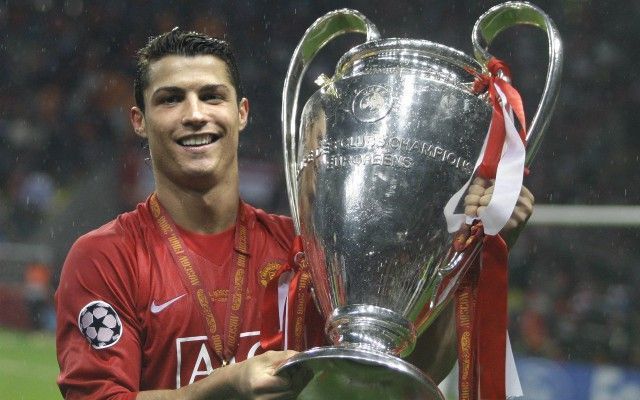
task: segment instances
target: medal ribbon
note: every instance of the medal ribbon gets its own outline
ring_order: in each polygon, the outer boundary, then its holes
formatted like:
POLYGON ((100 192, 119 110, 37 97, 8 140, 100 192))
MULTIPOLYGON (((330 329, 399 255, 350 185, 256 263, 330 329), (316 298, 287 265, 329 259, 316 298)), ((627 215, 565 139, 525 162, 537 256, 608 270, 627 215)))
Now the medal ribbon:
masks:
POLYGON ((479 268, 477 255, 472 252, 478 241, 483 239, 482 223, 476 223, 472 225, 463 225, 454 238, 451 249, 456 252, 465 254, 465 257, 473 257, 470 267, 462 277, 455 296, 455 307, 457 342, 457 348, 459 371, 459 400, 475 400, 478 386, 477 355, 477 330, 474 325, 477 300, 477 288, 479 268))
POLYGON ((210 298, 199 272, 201 267, 191 252, 185 245, 173 220, 159 202, 156 193, 153 193, 150 198, 151 213, 169 250, 185 286, 200 309, 210 345, 223 365, 227 364, 234 356, 238 345, 240 326, 245 303, 244 299, 247 285, 247 264, 249 252, 247 219, 243 203, 239 203, 238 221, 235 228, 234 241, 233 267, 229 279, 229 294, 227 300, 227 310, 225 318, 225 331, 222 336, 219 331, 210 298))
POLYGON ((492 119, 482 158, 477 167, 477 175, 486 179, 496 179, 494 195, 487 208, 490 212, 480 215, 480 219, 491 223, 491 235, 484 231, 481 258, 475 260, 461 283, 456 296, 456 315, 458 335, 459 387, 460 399, 468 400, 485 399, 506 399, 506 359, 508 316, 507 305, 508 283, 508 249, 503 239, 497 234, 511 215, 521 185, 522 169, 523 158, 520 150, 513 146, 513 137, 518 137, 526 145, 526 125, 521 97, 510 84, 510 70, 502 61, 492 58, 488 63, 489 75, 482 75, 470 70, 476 77, 473 90, 477 93, 488 91, 493 110, 492 119), (497 199, 498 186, 505 187, 501 181, 501 175, 511 189, 507 195, 503 194, 497 199), (503 154, 510 154, 505 166, 500 165, 503 154), (521 128, 516 129, 513 118, 514 113, 521 128))
POLYGON ((480 384, 480 399, 506 399, 506 383, 505 374, 508 319, 507 308, 508 276, 508 251, 505 241, 498 235, 491 236, 487 235, 483 239, 482 263, 478 281, 476 317, 477 337, 477 361, 480 384))
POLYGON ((476 299, 477 271, 474 264, 463 278, 456 294, 455 313, 456 311, 457 355, 458 353, 459 379, 458 385, 459 391, 459 400, 475 400, 477 391, 477 379, 476 360, 477 356, 476 351, 476 331, 473 326, 476 306, 476 299))
MULTIPOLYGON (((466 244, 465 248, 478 240, 482 240, 483 249, 480 258, 475 258, 468 271, 462 279, 456 293, 456 315, 459 376, 459 400, 496 399, 506 399, 506 387, 505 372, 506 368, 507 298, 508 282, 507 263, 508 251, 505 241, 498 235, 491 236, 483 234, 481 222, 472 227, 480 230, 469 238, 468 233, 463 233, 466 244)), ((460 252, 466 249, 455 249, 460 252)))
POLYGON ((311 276, 308 270, 302 249, 302 241, 299 235, 294 239, 288 262, 282 265, 268 283, 265 291, 261 309, 261 347, 266 350, 291 349, 298 351, 304 350, 306 346, 305 339, 305 319, 310 309, 309 303, 311 282, 311 276), (293 271, 293 276, 289 283, 286 312, 284 322, 281 327, 278 311, 278 287, 281 275, 288 271, 293 271))

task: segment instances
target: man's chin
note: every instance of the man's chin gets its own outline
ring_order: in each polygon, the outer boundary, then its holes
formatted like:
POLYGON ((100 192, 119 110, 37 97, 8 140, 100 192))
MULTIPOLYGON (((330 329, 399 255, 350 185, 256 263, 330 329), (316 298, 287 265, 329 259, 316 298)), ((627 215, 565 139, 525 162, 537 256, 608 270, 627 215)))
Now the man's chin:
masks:
POLYGON ((228 182, 231 175, 230 173, 221 173, 214 168, 209 167, 207 168, 190 168, 183 171, 180 178, 180 181, 183 186, 196 190, 207 190, 215 186, 224 182, 228 182))

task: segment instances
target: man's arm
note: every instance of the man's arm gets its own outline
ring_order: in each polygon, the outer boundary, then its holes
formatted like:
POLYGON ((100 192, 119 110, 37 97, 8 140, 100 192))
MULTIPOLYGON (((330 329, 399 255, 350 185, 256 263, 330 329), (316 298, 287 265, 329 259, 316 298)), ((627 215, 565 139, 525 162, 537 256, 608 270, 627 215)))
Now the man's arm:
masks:
MULTIPOLYGON (((456 343, 456 329, 454 301, 450 302, 436 319, 418 339, 414 351, 406 360, 422 369, 436 384, 440 382, 448 375, 456 361, 457 356, 456 343)), ((512 247, 533 211, 535 199, 531 192, 523 186, 515 208, 508 222, 500 233, 508 246, 512 247)), ((479 210, 487 206, 493 193, 493 183, 481 178, 475 178, 469 188, 468 194, 465 198, 465 214, 471 216, 477 216, 479 210)))
POLYGON ((286 377, 275 375, 275 370, 280 363, 296 354, 295 351, 289 350, 285 351, 270 351, 239 363, 216 369, 207 377, 199 381, 176 390, 160 390, 139 392, 135 400, 231 400, 249 399, 262 400, 291 399, 296 397, 300 389, 286 377))

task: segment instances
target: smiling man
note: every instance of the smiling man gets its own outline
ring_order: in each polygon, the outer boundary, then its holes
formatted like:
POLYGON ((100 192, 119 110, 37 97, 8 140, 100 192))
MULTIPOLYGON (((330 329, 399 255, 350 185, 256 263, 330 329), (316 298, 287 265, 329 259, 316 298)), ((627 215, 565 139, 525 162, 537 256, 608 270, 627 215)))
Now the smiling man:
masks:
POLYGON ((237 148, 239 135, 248 122, 249 104, 244 96, 235 60, 226 42, 195 33, 174 30, 154 38, 139 52, 135 88, 136 106, 131 109, 130 117, 135 133, 148 140, 155 182, 155 193, 133 211, 81 237, 72 247, 65 263, 56 297, 58 315, 57 348, 61 371, 58 383, 66 399, 165 399, 268 399, 293 398, 295 390, 287 379, 273 375, 275 365, 295 353, 291 351, 263 352, 259 341, 260 325, 259 306, 264 290, 260 277, 263 269, 286 262, 294 234, 290 219, 265 213, 242 202, 239 196, 237 148))

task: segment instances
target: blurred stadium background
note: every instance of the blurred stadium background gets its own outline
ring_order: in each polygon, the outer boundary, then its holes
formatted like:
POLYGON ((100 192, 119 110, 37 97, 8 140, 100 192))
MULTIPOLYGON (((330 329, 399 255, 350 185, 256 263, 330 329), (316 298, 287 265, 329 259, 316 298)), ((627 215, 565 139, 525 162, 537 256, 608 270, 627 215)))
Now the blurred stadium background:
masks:
MULTIPOLYGON (((10 399, 60 398, 54 382, 57 371, 53 342, 52 295, 65 254, 75 238, 144 200, 153 185, 144 150, 129 126, 127 112, 132 103, 133 53, 151 36, 178 26, 228 38, 236 49, 252 112, 250 125, 241 138, 242 193, 245 199, 270 211, 288 213, 282 171, 279 116, 282 85, 290 55, 305 29, 324 12, 343 7, 357 8, 375 22, 385 37, 425 38, 471 53, 470 32, 477 17, 496 2, 451 0, 339 1, 269 1, 28 0, 0 1, 0 282, 0 397, 10 399)), ((511 256, 510 329, 526 399, 640 399, 640 284, 638 239, 640 231, 638 170, 640 166, 640 84, 639 73, 640 3, 581 0, 534 1, 556 21, 566 45, 563 86, 557 109, 527 184, 536 196, 538 207, 511 256)), ((545 35, 527 27, 505 32, 497 41, 493 53, 509 62, 531 118, 540 95, 547 59, 545 35)), ((309 70, 305 90, 310 93, 315 78, 322 72, 330 75, 339 55, 361 38, 338 39, 309 70)))

